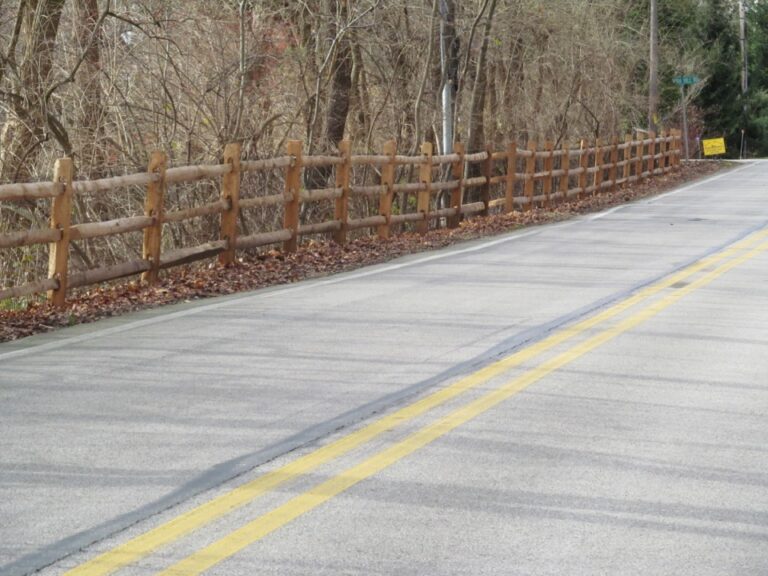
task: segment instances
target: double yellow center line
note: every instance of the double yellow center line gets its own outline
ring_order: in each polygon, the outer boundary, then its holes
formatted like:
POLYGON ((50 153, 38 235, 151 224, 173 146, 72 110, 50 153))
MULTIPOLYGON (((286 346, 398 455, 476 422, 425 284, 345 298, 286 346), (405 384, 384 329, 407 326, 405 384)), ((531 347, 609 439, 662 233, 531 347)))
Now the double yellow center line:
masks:
POLYGON ((691 292, 711 282, 733 268, 768 249, 768 243, 758 244, 768 236, 768 229, 754 234, 647 287, 593 316, 561 330, 534 344, 484 368, 289 463, 209 501, 68 571, 64 576, 105 576, 142 559, 160 548, 176 541, 286 483, 297 480, 322 465, 339 458, 388 431, 454 399, 499 375, 618 316, 631 308, 700 273, 708 271, 689 283, 652 302, 645 307, 497 388, 440 418, 338 475, 303 493, 159 573, 165 576, 199 574, 323 503, 488 410, 551 373, 654 316, 691 292))

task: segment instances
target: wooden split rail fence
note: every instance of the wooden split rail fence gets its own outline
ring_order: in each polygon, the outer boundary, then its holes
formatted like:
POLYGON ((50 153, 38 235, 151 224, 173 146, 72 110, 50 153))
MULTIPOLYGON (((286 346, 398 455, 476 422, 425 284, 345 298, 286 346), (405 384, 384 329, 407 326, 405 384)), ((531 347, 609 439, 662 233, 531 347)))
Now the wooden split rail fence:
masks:
POLYGON ((398 156, 395 141, 385 143, 382 155, 352 155, 349 141, 341 142, 338 156, 303 156, 301 141, 289 141, 285 157, 243 161, 238 143, 225 146, 223 164, 169 168, 164 152, 152 153, 147 172, 88 181, 75 181, 71 159, 57 160, 52 182, 0 185, 0 202, 52 198, 50 228, 0 234, 0 250, 40 244, 49 244, 49 277, 23 285, 0 289, 0 300, 47 292, 50 303, 63 307, 68 290, 141 273, 146 282, 156 282, 160 270, 217 256, 222 264, 233 263, 236 251, 281 243, 284 251, 296 251, 300 236, 330 233, 336 242, 344 244, 350 230, 374 229, 380 238, 388 238, 396 226, 409 223, 420 233, 426 233, 432 221, 445 220, 447 227, 457 227, 463 215, 486 215, 493 209, 508 212, 552 207, 555 203, 596 194, 667 172, 680 165, 681 136, 676 132, 639 140, 613 138, 610 143, 598 141, 572 148, 566 144, 557 150, 548 141, 540 151, 534 141, 522 150, 512 143, 504 150, 466 153, 463 144, 456 144, 453 154, 433 155, 431 143, 423 144, 420 156, 398 156), (143 258, 115 265, 81 271, 69 271, 70 244, 78 240, 143 231, 143 258), (144 215, 75 225, 71 222, 73 195, 101 193, 137 185, 146 189, 144 215), (163 225, 197 218, 207 215, 220 215, 219 237, 198 246, 163 251, 163 225), (205 179, 221 179, 219 200, 184 210, 165 211, 164 198, 170 185, 205 179), (249 235, 238 234, 239 211, 266 206, 283 207, 283 228, 249 235), (244 174, 272 170, 284 171, 284 190, 278 194, 241 198, 241 178, 244 174), (301 225, 301 204, 329 199, 336 203, 333 220, 301 225), (335 188, 302 190, 304 168, 335 167, 335 188), (358 194, 378 199, 378 214, 356 219, 349 218, 349 199, 358 194), (357 165, 375 166, 380 172, 379 185, 356 186, 351 183, 351 167, 357 165), (416 212, 394 213, 393 198, 401 192, 416 195, 416 212), (396 181, 396 168, 406 166, 418 168, 418 182, 396 181), (474 202, 465 202, 466 191, 476 189, 474 202), (439 176, 450 164, 450 180, 442 181, 439 176), (440 192, 449 202, 440 203, 435 200, 440 192))

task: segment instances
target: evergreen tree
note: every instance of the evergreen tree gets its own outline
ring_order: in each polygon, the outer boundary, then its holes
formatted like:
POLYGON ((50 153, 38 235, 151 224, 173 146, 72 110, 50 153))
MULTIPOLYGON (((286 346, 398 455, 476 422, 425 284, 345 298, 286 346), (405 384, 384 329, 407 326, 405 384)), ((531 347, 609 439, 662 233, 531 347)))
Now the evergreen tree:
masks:
POLYGON ((709 56, 709 66, 706 83, 703 87, 696 101, 702 111, 705 124, 705 137, 725 137, 729 156, 737 156, 740 148, 741 127, 743 126, 743 108, 744 102, 741 92, 740 67, 741 57, 738 28, 738 17, 735 4, 728 0, 705 0, 700 10, 701 41, 709 56))
POLYGON ((748 152, 750 156, 768 156, 768 2, 761 1, 752 3, 748 12, 748 30, 747 34, 749 58, 749 87, 747 105, 747 130, 748 152))

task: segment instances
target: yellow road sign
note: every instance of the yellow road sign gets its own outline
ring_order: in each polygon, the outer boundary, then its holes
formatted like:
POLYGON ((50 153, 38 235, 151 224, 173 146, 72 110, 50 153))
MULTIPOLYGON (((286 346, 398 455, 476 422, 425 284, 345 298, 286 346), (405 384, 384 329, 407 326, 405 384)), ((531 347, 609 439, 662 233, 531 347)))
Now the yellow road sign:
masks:
POLYGON ((714 139, 706 139, 702 141, 703 148, 703 152, 705 156, 721 155, 726 153, 726 149, 725 142, 724 138, 716 138, 714 139))

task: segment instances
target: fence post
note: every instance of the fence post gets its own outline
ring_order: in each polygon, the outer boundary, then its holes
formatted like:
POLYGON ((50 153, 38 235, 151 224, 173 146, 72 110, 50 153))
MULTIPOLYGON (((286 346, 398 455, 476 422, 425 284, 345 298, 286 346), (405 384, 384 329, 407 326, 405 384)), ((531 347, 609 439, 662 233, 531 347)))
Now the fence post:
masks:
POLYGON ((526 209, 530 211, 534 209, 534 203, 533 198, 534 194, 535 182, 534 177, 536 169, 536 159, 537 143, 534 141, 529 141, 527 149, 530 154, 526 160, 525 195, 528 201, 526 209))
POLYGON ((512 142, 508 145, 507 152, 507 172, 505 186, 505 213, 511 213, 514 211, 514 195, 516 180, 517 158, 517 146, 516 142, 512 142))
POLYGON ((424 188, 417 193, 417 211, 423 215, 423 219, 416 222, 416 229, 419 234, 423 235, 427 233, 430 223, 428 218, 431 196, 432 170, 433 168, 432 163, 433 145, 429 142, 424 142, 421 147, 421 154, 425 157, 426 161, 419 165, 420 182, 424 188))
POLYGON ((164 152, 156 151, 151 154, 147 172, 158 174, 159 180, 148 184, 145 201, 145 216, 154 218, 153 224, 144 229, 143 250, 142 248, 143 258, 149 261, 151 268, 142 274, 142 280, 150 284, 156 283, 159 275, 160 258, 162 246, 162 234, 164 211, 164 198, 166 190, 166 181, 167 157, 164 152))
POLYGON ((227 249, 219 255, 219 263, 223 265, 235 263, 235 251, 237 239, 237 226, 239 211, 239 202, 241 178, 241 169, 240 165, 241 147, 240 143, 231 143, 225 146, 224 155, 224 163, 232 167, 231 171, 222 177, 221 193, 220 198, 228 203, 227 209, 221 214, 220 229, 220 238, 227 241, 227 249))
POLYGON ((462 217, 461 208, 463 201, 464 175, 465 163, 464 159, 465 153, 465 149, 464 144, 457 141, 454 145, 454 154, 459 154, 459 159, 452 164, 452 178, 457 181, 457 186, 451 192, 451 206, 457 210, 456 215, 448 218, 448 228, 458 228, 462 217))
POLYGON ((614 135, 612 139, 611 155, 610 160, 611 163, 609 175, 611 182, 611 192, 616 194, 617 188, 618 160, 618 136, 614 135))
POLYGON ((642 183, 644 170, 643 168, 644 164, 643 160, 644 152, 644 147, 643 138, 642 134, 636 136, 639 138, 636 144, 637 149, 636 150, 635 166, 636 176, 638 178, 638 182, 642 183))
POLYGON ((666 129, 662 134, 662 142, 661 146, 662 152, 662 167, 663 171, 662 174, 666 174, 670 168, 669 154, 670 148, 670 144, 668 141, 669 133, 666 129))
POLYGON ((596 138, 595 143, 595 167, 597 168, 594 174, 593 181, 593 196, 599 194, 601 191, 601 186, 603 179, 603 151, 600 138, 596 138))
POLYGON ((351 142, 348 140, 343 140, 339 145, 339 151, 342 158, 342 164, 337 166, 336 175, 336 187, 342 189, 342 193, 340 197, 336 199, 335 206, 335 219, 341 222, 339 230, 334 235, 334 239, 336 243, 342 245, 346 243, 347 239, 348 215, 348 207, 350 187, 351 157, 351 142))
POLYGON ((652 131, 649 136, 650 140, 649 147, 649 157, 647 166, 647 170, 649 174, 649 178, 653 177, 655 168, 656 141, 656 134, 652 131))
POLYGON ((551 204, 551 195, 553 183, 553 177, 552 175, 554 163, 554 145, 552 141, 548 140, 545 143, 545 149, 547 153, 544 162, 544 170, 546 173, 543 184, 543 192, 545 197, 544 208, 550 208, 551 204))
POLYGON ((560 168, 564 173, 559 178, 560 204, 568 201, 568 191, 570 187, 570 151, 568 142, 564 141, 561 149, 562 153, 561 157, 560 168))
POLYGON ((299 217, 301 200, 302 143, 301 141, 290 140, 287 144, 286 153, 293 158, 293 162, 286 168, 285 183, 285 193, 286 201, 284 213, 284 228, 292 232, 291 238, 285 241, 283 246, 284 252, 295 252, 298 247, 299 217))
POLYGON ((378 226, 378 238, 387 240, 390 236, 390 221, 394 192, 393 192, 395 169, 394 158, 397 152, 397 142, 394 140, 389 140, 384 145, 383 152, 390 158, 388 162, 382 166, 381 173, 381 184, 386 187, 386 192, 380 196, 380 205, 379 210, 380 214, 386 218, 386 223, 378 226))
POLYGON ((580 157, 579 161, 580 169, 579 180, 578 184, 579 190, 578 199, 582 199, 585 197, 588 180, 589 154, 589 145, 587 140, 582 139, 580 143, 580 157))
POLYGON ((485 182, 481 189, 481 200, 485 206, 479 215, 486 218, 489 214, 490 202, 491 178, 493 177, 494 166, 493 153, 493 149, 492 145, 486 145, 485 149, 487 157, 483 162, 483 175, 485 178, 485 182))
POLYGON ((625 146, 622 158, 624 162, 623 173, 623 178, 626 186, 628 185, 631 174, 631 168, 632 146, 631 147, 632 138, 631 134, 626 134, 624 140, 625 146))
POLYGON ((68 285, 68 258, 70 239, 71 213, 72 199, 73 161, 69 158, 64 158, 56 161, 54 169, 54 181, 63 185, 62 193, 54 197, 52 205, 50 227, 61 231, 60 239, 50 245, 49 254, 49 277, 58 279, 58 288, 48 291, 47 296, 49 302, 55 307, 64 307, 68 285))
POLYGON ((680 149, 681 140, 680 139, 680 131, 676 129, 672 129, 671 132, 672 139, 671 148, 672 155, 671 158, 671 165, 673 169, 678 169, 680 165, 680 156, 678 152, 680 149))

